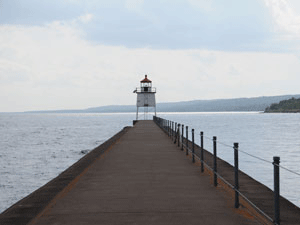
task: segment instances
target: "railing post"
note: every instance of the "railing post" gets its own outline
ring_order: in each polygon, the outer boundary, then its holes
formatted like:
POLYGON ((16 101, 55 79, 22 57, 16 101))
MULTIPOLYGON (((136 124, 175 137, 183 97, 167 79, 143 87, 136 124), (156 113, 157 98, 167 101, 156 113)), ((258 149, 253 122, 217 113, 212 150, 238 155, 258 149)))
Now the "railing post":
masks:
POLYGON ((174 122, 172 120, 172 126, 171 133, 172 131, 171 136, 172 141, 173 140, 174 130, 173 131, 174 127, 174 122))
POLYGON ((275 216, 274 220, 275 224, 280 225, 280 175, 279 171, 280 157, 273 156, 274 174, 274 218, 275 216))
POLYGON ((170 139, 172 135, 172 121, 170 119, 170 139))
POLYGON ((171 121, 169 119, 169 138, 171 135, 171 121))
POLYGON ((238 173, 239 169, 238 160, 238 149, 239 145, 238 143, 234 143, 234 164, 235 168, 234 166, 235 172, 235 208, 239 208, 239 192, 238 194, 239 188, 239 180, 238 173))
POLYGON ((217 181, 217 138, 215 135, 213 138, 213 144, 214 160, 214 185, 216 188, 218 184, 217 181))
POLYGON ((188 155, 188 126, 186 126, 186 155, 188 155))
POLYGON ((178 132, 177 134, 178 144, 178 148, 180 145, 180 124, 178 124, 178 130, 177 128, 178 132))
POLYGON ((166 120, 166 127, 167 135, 169 136, 168 124, 168 120, 166 120))
POLYGON ((203 138, 204 134, 203 132, 200 132, 201 140, 201 152, 200 156, 201 162, 201 172, 204 172, 204 153, 203 155, 204 149, 204 139, 203 141, 204 137, 203 138))
POLYGON ((177 122, 174 122, 174 129, 172 141, 175 143, 176 139, 176 130, 177 122))
POLYGON ((171 121, 171 122, 170 126, 171 124, 170 131, 170 137, 172 140, 173 132, 173 121, 171 121))
POLYGON ((183 136, 184 130, 184 126, 182 123, 182 127, 181 140, 181 149, 183 152, 183 136))
POLYGON ((174 133, 174 135, 173 140, 175 144, 176 142, 176 138, 177 126, 177 122, 175 122, 174 133))
POLYGON ((192 162, 195 163, 195 159, 194 148, 194 129, 192 129, 192 162))
POLYGON ((168 135, 170 138, 170 120, 168 120, 168 135))
POLYGON ((174 122, 170 121, 170 138, 172 138, 173 130, 172 132, 173 127, 173 123, 174 122))

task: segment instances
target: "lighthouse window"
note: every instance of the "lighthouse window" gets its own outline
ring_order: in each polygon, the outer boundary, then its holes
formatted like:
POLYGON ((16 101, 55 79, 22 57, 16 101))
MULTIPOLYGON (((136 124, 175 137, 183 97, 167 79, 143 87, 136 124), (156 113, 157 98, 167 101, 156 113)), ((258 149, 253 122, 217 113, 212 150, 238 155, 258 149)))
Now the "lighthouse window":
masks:
POLYGON ((144 91, 147 92, 148 92, 148 87, 144 87, 144 91))

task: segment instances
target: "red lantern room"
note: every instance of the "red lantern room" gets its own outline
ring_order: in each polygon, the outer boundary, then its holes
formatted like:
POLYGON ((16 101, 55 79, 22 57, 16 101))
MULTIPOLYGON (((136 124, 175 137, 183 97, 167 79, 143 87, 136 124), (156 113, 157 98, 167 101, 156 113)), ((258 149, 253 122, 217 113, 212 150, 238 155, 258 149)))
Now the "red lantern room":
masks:
POLYGON ((141 82, 140 80, 141 86, 141 92, 151 92, 152 82, 152 81, 147 78, 147 75, 145 75, 145 77, 141 82))

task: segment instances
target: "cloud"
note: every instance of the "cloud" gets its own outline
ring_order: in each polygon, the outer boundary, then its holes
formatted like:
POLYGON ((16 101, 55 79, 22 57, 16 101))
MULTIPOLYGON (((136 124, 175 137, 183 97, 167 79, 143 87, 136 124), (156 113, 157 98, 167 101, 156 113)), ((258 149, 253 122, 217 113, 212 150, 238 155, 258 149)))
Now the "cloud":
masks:
MULTIPOLYGON (((265 5, 261 4, 259 0, 240 1, 236 0, 227 1, 221 0, 166 0, 162 1, 124 0, 99 1, 93 0, 88 1, 80 0, 59 0, 47 1, 29 0, 25 1, 12 0, 3 2, 3 8, 0 20, 2 24, 36 26, 42 26, 46 24, 51 24, 55 21, 70 25, 71 21, 84 31, 86 38, 95 43, 107 45, 121 45, 130 48, 142 48, 146 46, 157 49, 191 49, 195 48, 232 51, 261 50, 265 43, 269 43, 271 32, 266 18, 265 5)), ((272 45, 267 50, 273 51, 272 45)))
POLYGON ((265 2, 266 6, 270 8, 275 24, 275 31, 281 33, 285 38, 290 39, 300 39, 300 15, 298 15, 289 3, 288 1, 284 0, 265 0, 265 2))
POLYGON ((94 15, 90 13, 87 13, 87 14, 80 16, 79 16, 78 20, 84 23, 88 23, 89 22, 93 19, 94 15))
POLYGON ((157 88, 157 102, 199 99, 225 98, 298 93, 300 66, 299 59, 291 54, 283 54, 244 52, 229 52, 197 49, 191 50, 180 50, 141 48, 129 48, 122 46, 112 46, 92 43, 85 39, 85 32, 75 24, 64 21, 56 21, 43 26, 28 26, 4 25, 0 26, 0 98, 1 104, 0 111, 17 111, 47 109, 72 109, 103 105, 120 104, 135 104, 136 96, 132 92, 146 73, 157 88))
POLYGON ((0 81, 1 83, 6 85, 8 84, 23 83, 23 82, 28 80, 29 78, 29 73, 30 69, 26 65, 20 64, 7 60, 3 59, 5 60, 0 60, 0 81))

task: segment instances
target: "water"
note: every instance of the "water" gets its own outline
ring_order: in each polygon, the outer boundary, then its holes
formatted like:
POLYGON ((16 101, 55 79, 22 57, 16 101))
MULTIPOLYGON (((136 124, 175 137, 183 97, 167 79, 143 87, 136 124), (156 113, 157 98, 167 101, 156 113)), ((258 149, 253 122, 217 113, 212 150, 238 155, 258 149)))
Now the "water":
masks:
MULTIPOLYGON (((118 132, 125 126, 130 126, 135 118, 135 113, 126 113, 122 114, 0 114, 0 206, 0 212, 46 183, 70 166, 84 155, 81 151, 90 151, 118 132)), ((251 113, 159 113, 158 116, 185 124, 191 128, 195 128, 196 142, 199 143, 199 132, 204 130, 206 149, 212 150, 211 136, 218 136, 218 155, 230 163, 233 161, 233 152, 231 147, 234 142, 239 142, 241 150, 270 161, 277 155, 281 157, 281 165, 300 173, 299 161, 300 157, 300 114, 273 114, 251 113), (225 142, 226 146, 221 144, 225 142)), ((273 165, 256 159, 240 152, 240 168, 248 174, 273 189, 273 165)), ((281 170, 281 194, 300 207, 300 192, 297 187, 300 183, 300 176, 281 170)))
POLYGON ((0 200, 0 211, 2 211, 14 203, 32 192, 49 181, 77 161, 83 156, 82 151, 90 151, 105 141, 118 132, 125 126, 132 125, 132 121, 136 115, 132 114, 0 114, 0 200))

